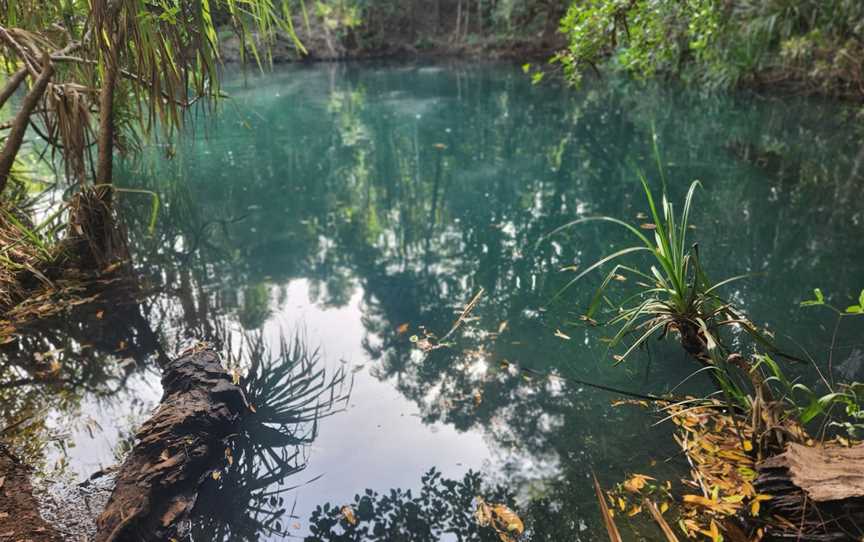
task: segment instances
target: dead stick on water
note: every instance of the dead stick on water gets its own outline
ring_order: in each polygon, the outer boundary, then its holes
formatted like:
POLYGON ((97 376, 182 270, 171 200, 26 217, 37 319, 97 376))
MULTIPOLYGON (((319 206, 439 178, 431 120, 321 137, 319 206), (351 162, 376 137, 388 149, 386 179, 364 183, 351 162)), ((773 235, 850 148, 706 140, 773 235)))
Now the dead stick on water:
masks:
POLYGON ((679 542, 677 537, 658 509, 654 502, 646 499, 648 509, 655 521, 659 525, 667 540, 667 542, 679 542))
POLYGON ((485 291, 485 289, 481 287, 479 291, 465 307, 460 315, 456 320, 450 330, 440 339, 439 343, 442 342, 452 335, 461 325, 469 314, 473 311, 485 291))
POLYGON ((595 491, 606 528, 609 536, 610 542, 623 542, 620 534, 610 512, 604 497, 604 494, 600 486, 595 473, 592 471, 593 482, 595 491))

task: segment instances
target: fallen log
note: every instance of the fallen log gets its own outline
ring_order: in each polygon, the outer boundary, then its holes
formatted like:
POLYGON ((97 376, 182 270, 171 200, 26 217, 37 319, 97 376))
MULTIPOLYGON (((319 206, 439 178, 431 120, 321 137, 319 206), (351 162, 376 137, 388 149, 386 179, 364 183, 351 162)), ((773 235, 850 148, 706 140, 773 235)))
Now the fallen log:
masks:
POLYGON ((218 355, 210 349, 196 349, 163 366, 163 397, 157 410, 136 434, 136 444, 118 471, 116 485, 104 510, 97 520, 96 542, 153 541, 183 538, 182 529, 188 526, 201 483, 224 463, 227 438, 237 432, 240 421, 250 408, 241 389, 222 366, 218 355))
POLYGON ((779 522, 769 529, 769 540, 793 540, 803 542, 828 542, 852 540, 860 540, 864 531, 864 445, 860 444, 850 448, 838 446, 806 446, 790 442, 783 453, 762 461, 757 467, 759 475, 756 481, 757 491, 773 497, 766 503, 774 517, 784 518, 787 522, 779 522))

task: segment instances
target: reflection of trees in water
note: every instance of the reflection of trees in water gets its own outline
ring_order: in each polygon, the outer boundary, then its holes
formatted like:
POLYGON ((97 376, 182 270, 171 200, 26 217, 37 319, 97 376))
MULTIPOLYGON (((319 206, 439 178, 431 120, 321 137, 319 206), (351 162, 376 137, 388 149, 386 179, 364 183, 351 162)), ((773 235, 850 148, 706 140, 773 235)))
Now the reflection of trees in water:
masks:
POLYGON ((81 418, 80 410, 85 398, 106 403, 114 402, 132 375, 143 370, 151 360, 165 355, 149 323, 142 315, 142 308, 136 296, 137 287, 129 288, 123 281, 107 286, 95 286, 81 298, 96 297, 91 301, 78 303, 73 300, 68 309, 51 318, 36 318, 19 324, 14 340, 0 347, 0 429, 4 428, 0 437, 28 462, 35 465, 43 463, 46 445, 53 444, 63 450, 72 430, 86 430, 92 434, 101 429, 91 420, 81 418), (58 435, 51 431, 51 425, 64 428, 58 435), (48 416, 56 418, 48 424, 48 416))
POLYGON ((346 374, 340 369, 328 377, 320 365, 317 351, 309 351, 299 337, 290 342, 282 338, 277 349, 271 349, 261 334, 251 335, 246 334, 236 352, 229 343, 225 349, 238 353, 228 364, 245 371, 241 384, 254 411, 244 422, 240 432, 226 444, 226 464, 218 480, 207 480, 196 505, 198 521, 194 527, 196 538, 212 540, 259 540, 262 536, 289 535, 291 516, 286 503, 286 495, 292 488, 287 480, 305 469, 307 447, 316 440, 319 421, 339 411, 347 404, 346 374))
POLYGON ((434 468, 422 476, 420 491, 416 494, 409 490, 395 489, 383 494, 367 489, 362 495, 356 495, 352 503, 328 503, 316 507, 309 520, 311 535, 306 537, 307 542, 359 542, 364 541, 411 542, 436 542, 448 537, 460 541, 477 541, 500 542, 498 535, 490 528, 479 528, 474 517, 474 499, 484 494, 490 501, 514 506, 514 495, 505 488, 499 487, 488 491, 483 487, 480 473, 470 471, 460 480, 446 479, 434 468), (347 521, 342 510, 346 505, 351 507, 355 523, 347 521))
POLYGON ((580 290, 541 310, 568 277, 561 267, 593 261, 619 239, 600 227, 571 230, 538 244, 544 235, 579 215, 608 214, 632 219, 641 206, 633 166, 652 170, 651 132, 656 129, 674 201, 692 177, 703 179, 696 233, 713 276, 769 271, 733 293, 758 319, 771 314, 790 334, 812 329, 812 318, 794 308, 794 300, 812 287, 820 269, 832 269, 832 282, 851 289, 864 282, 861 270, 853 265, 862 243, 848 223, 861 220, 856 143, 847 131, 831 129, 833 114, 811 104, 790 115, 788 104, 772 105, 738 97, 697 97, 669 87, 643 86, 615 80, 570 95, 553 86, 533 87, 515 71, 467 76, 458 68, 429 76, 409 71, 326 79, 319 71, 278 75, 239 93, 240 115, 229 111, 207 138, 191 138, 170 162, 155 153, 136 166, 135 184, 157 191, 166 203, 155 239, 136 238, 139 267, 171 293, 155 301, 169 317, 161 331, 206 328, 216 315, 228 315, 250 328, 260 327, 274 304, 284 305, 286 284, 296 278, 308 278, 314 302, 325 307, 343 306, 357 287, 362 288, 366 349, 378 362, 373 372, 418 404, 425 421, 447 422, 460 429, 482 428, 513 468, 508 483, 530 482, 529 461, 547 482, 533 496, 567 505, 572 518, 594 516, 579 510, 594 504, 589 484, 581 484, 590 463, 602 462, 610 471, 628 465, 641 450, 621 449, 629 430, 634 442, 643 442, 635 429, 647 423, 640 413, 606 407, 608 397, 564 383, 529 381, 498 366, 504 360, 532 369, 663 390, 682 379, 688 369, 669 354, 647 374, 599 366, 592 335, 567 327, 573 341, 551 339, 552 331, 577 317, 580 290), (455 313, 481 286, 487 293, 455 347, 421 356, 397 329, 404 322, 442 333, 450 327, 455 313), (273 97, 292 76, 309 82, 273 97), (410 83, 410 94, 396 91, 410 83), (509 326, 495 336, 503 320, 509 326))

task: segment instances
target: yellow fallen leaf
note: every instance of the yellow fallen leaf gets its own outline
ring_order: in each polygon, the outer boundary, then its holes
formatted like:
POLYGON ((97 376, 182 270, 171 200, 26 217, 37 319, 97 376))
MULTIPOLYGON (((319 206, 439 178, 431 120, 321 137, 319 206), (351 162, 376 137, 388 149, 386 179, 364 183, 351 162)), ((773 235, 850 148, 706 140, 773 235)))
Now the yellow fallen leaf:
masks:
POLYGON ((713 542, 722 542, 722 536, 720 533, 719 528, 716 522, 712 518, 710 525, 710 535, 713 542))
POLYGON ((409 330, 411 324, 407 323, 402 323, 404 324, 399 325, 396 329, 397 334, 401 335, 405 333, 409 330))
POLYGON ((645 475, 639 474, 634 474, 627 480, 623 484, 624 488, 628 491, 632 493, 638 493, 646 484, 647 480, 656 480, 653 478, 645 475))
POLYGON ((569 340, 572 338, 558 329, 555 330, 554 336, 561 338, 565 340, 569 340))
POLYGON ((221 471, 215 470, 211 473, 211 475, 214 480, 218 480, 220 479, 222 474, 221 471))
POLYGON ((348 523, 353 526, 357 524, 357 519, 352 508, 346 505, 341 508, 341 514, 344 519, 348 523))
POLYGON ((506 530, 510 532, 514 532, 521 535, 524 530, 524 524, 519 516, 505 505, 503 504, 497 504, 492 507, 493 512, 501 521, 506 526, 506 530))

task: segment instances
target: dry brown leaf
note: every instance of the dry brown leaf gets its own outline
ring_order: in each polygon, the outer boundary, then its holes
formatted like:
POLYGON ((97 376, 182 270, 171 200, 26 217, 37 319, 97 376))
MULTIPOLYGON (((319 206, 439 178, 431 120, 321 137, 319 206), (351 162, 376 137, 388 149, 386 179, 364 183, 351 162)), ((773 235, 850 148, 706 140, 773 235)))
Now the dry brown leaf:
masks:
POLYGON ((353 510, 350 506, 346 505, 342 507, 340 511, 342 515, 346 522, 353 526, 357 524, 357 519, 353 510))

